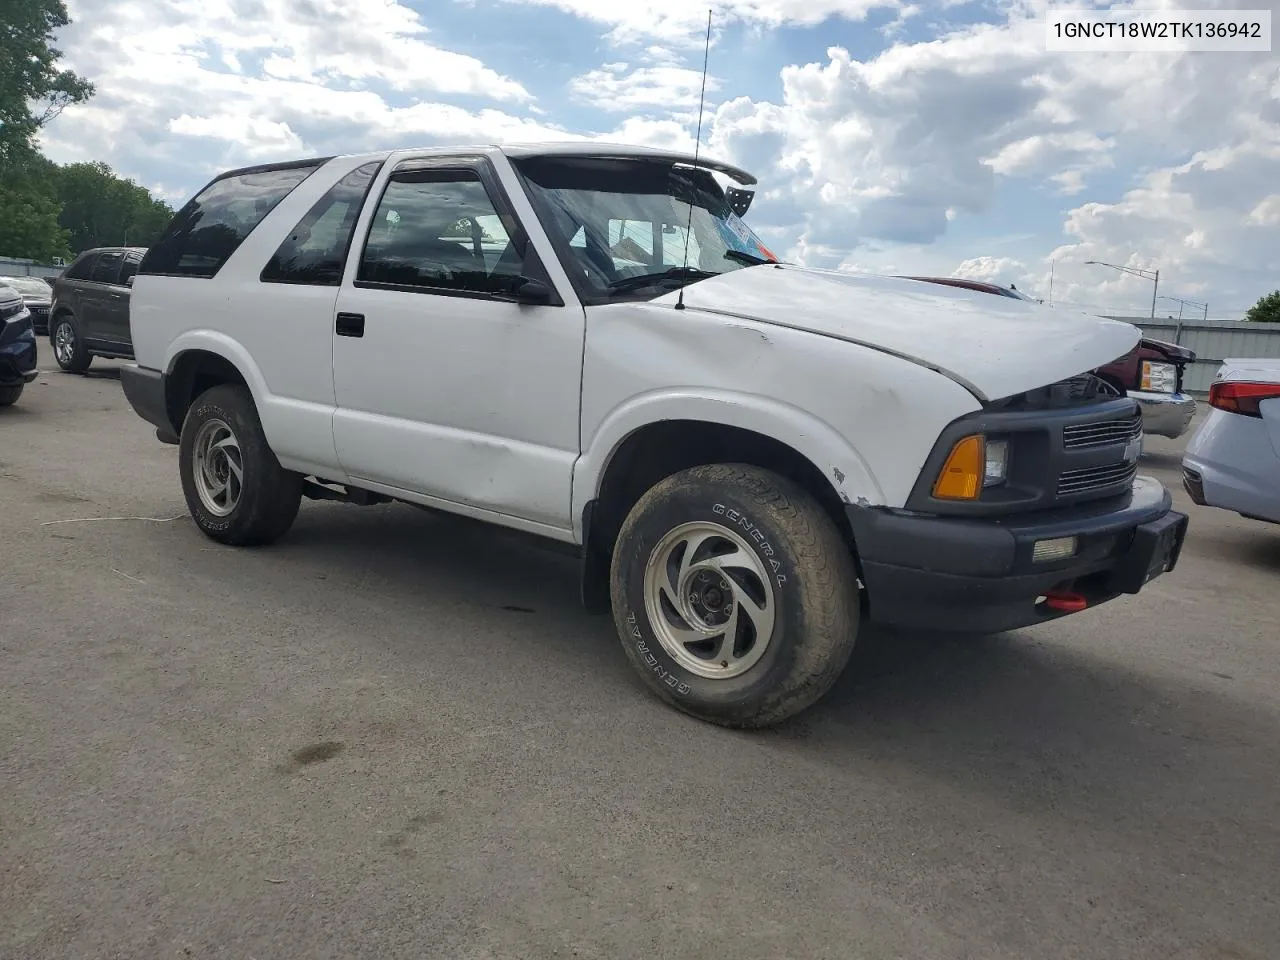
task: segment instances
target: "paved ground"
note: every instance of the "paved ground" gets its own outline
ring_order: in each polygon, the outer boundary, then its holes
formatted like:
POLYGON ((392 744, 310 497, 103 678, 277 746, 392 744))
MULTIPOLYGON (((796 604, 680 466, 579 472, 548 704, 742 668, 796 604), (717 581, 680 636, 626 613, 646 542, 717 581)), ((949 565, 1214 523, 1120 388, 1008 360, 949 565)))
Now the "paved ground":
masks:
MULTIPOLYGON (((186 518, 174 457, 126 407, 111 364, 98 361, 88 379, 47 372, 0 422, 0 958, 190 958, 285 960, 425 958, 976 958, 1274 958, 1280 935, 1280 530, 1191 505, 1192 535, 1180 569, 1136 598, 1032 631, 973 641, 867 633, 833 697, 781 732, 744 736, 688 721, 650 699, 631 675, 608 622, 579 612, 571 562, 404 506, 369 508, 306 504, 290 538, 270 550, 234 551, 205 541, 186 518), (55 524, 85 517, 180 518, 55 524)), ((1153 440, 1148 467, 1173 482, 1176 445, 1153 440)))

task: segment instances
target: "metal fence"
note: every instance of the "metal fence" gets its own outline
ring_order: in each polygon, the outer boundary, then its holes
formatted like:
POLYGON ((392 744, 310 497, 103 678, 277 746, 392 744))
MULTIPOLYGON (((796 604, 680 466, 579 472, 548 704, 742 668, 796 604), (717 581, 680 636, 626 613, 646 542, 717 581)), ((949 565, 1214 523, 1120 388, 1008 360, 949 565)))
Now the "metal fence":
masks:
POLYGON ((1280 324, 1253 323, 1244 321, 1153 319, 1146 317, 1114 316, 1110 318, 1124 321, 1139 327, 1152 338, 1177 343, 1194 351, 1198 359, 1186 370, 1184 386, 1191 393, 1206 394, 1220 364, 1226 358, 1253 357, 1280 358, 1280 324))
POLYGON ((0 276, 17 276, 58 277, 66 267, 61 265, 41 264, 31 260, 0 257, 0 276))

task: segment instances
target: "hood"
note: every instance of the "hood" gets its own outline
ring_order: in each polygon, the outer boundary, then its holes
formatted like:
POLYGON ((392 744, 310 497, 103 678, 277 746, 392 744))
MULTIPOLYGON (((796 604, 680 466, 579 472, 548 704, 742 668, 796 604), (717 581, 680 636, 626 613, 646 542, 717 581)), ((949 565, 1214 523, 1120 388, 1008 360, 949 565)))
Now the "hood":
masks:
MULTIPOLYGON (((937 371, 961 384, 983 402, 1003 398, 1087 372, 1127 354, 1140 341, 1139 329, 1127 323, 975 291, 900 278, 852 274, 786 265, 764 265, 735 270, 684 287, 684 307, 820 334, 887 352, 937 371)), ((672 306, 678 301, 675 292, 651 302, 672 306)))
POLYGON ((1142 347, 1160 354, 1171 362, 1181 365, 1195 361, 1196 355, 1193 351, 1180 345, 1144 336, 1141 341, 1142 347))

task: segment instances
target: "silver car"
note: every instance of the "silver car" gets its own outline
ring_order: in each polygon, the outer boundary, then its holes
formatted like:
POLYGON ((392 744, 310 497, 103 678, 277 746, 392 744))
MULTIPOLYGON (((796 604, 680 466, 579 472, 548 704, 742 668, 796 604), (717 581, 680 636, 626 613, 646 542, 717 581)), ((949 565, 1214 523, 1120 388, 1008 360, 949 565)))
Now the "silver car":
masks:
POLYGON ((1249 518, 1280 523, 1280 359, 1225 359, 1209 391, 1210 412, 1189 443, 1182 462, 1184 486, 1195 503, 1230 510, 1249 518))
POLYGON ((48 320, 52 297, 52 288, 49 282, 39 277, 25 276, 0 276, 0 285, 8 286, 18 292, 31 314, 31 322, 36 333, 44 334, 48 332, 48 320))

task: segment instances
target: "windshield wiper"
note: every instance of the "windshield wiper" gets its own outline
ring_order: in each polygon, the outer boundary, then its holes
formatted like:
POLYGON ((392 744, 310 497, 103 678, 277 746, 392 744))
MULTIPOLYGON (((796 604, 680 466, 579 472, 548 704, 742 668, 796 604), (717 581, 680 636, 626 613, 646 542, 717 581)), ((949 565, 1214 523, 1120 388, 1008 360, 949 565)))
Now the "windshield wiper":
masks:
POLYGON ((744 252, 735 250, 726 250, 723 255, 725 259, 744 264, 749 266, 771 264, 777 262, 769 259, 744 252))
POLYGON ((691 267, 674 267, 665 271, 621 278, 608 284, 608 288, 611 294, 627 292, 649 286, 682 281, 690 282, 720 275, 719 273, 691 267))

